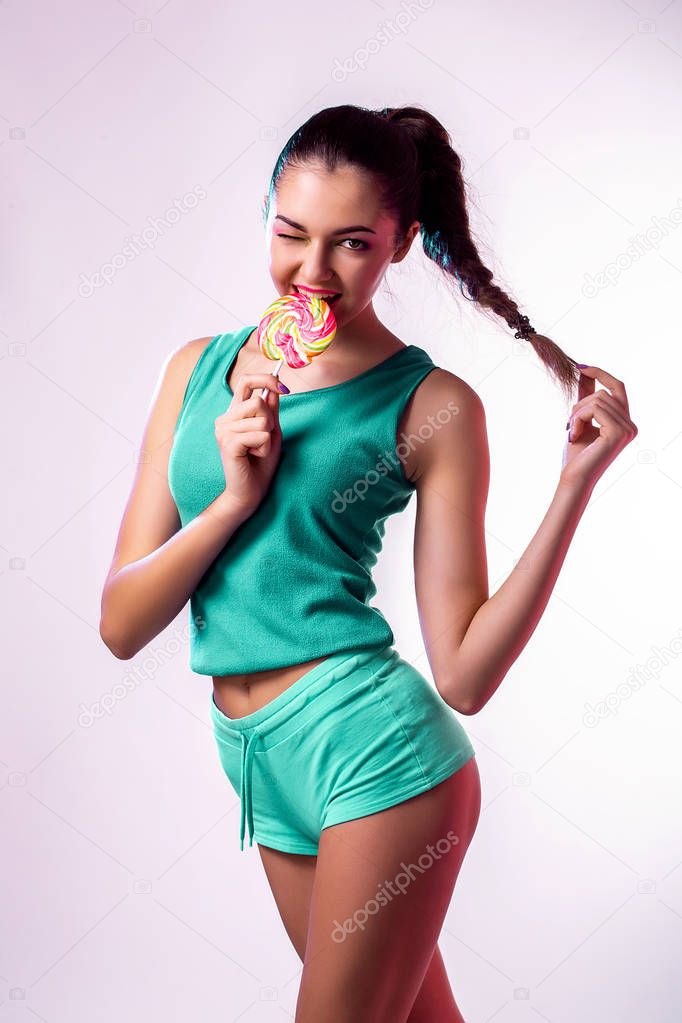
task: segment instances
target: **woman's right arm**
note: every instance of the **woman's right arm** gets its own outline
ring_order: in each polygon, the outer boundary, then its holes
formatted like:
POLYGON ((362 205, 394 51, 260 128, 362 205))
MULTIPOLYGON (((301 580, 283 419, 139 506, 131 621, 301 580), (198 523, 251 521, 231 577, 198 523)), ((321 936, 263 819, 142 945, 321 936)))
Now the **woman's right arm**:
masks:
POLYGON ((167 471, 174 433, 189 378, 201 354, 212 338, 201 338, 189 342, 172 353, 165 361, 152 399, 133 486, 122 520, 111 566, 103 588, 99 631, 104 643, 117 658, 129 660, 165 628, 184 607, 201 578, 235 531, 251 515, 225 491, 182 529, 176 506, 169 489, 167 471))

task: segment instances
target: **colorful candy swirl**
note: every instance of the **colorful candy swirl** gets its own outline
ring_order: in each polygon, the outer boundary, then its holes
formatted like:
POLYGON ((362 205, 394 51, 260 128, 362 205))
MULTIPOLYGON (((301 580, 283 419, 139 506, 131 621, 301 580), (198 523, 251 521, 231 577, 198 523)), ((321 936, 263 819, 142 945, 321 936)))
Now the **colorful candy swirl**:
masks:
POLYGON ((262 353, 271 360, 284 360, 288 366, 294 369, 309 365, 313 359, 323 353, 331 343, 336 333, 336 322, 333 311, 324 299, 313 296, 309 297, 301 294, 288 294, 279 298, 269 305, 259 323, 257 333, 257 342, 262 353))

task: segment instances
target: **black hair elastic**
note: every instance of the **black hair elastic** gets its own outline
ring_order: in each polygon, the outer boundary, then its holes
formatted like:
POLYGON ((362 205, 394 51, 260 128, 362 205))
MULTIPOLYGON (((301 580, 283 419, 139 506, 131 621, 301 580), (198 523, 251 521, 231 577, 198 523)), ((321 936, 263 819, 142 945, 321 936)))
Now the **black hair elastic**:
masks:
POLYGON ((520 339, 528 340, 531 333, 537 333, 534 327, 530 325, 528 316, 520 316, 517 326, 518 328, 514 336, 520 339))

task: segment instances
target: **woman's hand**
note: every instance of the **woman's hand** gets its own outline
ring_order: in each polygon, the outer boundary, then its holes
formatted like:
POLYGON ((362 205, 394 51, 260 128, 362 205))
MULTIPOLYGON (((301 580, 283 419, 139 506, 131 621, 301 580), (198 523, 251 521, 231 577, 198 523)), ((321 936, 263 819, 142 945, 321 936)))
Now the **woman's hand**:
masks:
POLYGON ((565 450, 560 482, 591 488, 624 447, 632 441, 639 431, 630 417, 626 390, 622 382, 598 367, 587 366, 582 368, 578 389, 578 400, 571 410, 568 439, 565 450), (595 381, 602 383, 606 388, 595 392, 595 381), (599 425, 595 427, 592 423, 593 417, 599 425))
POLYGON ((280 458, 282 437, 279 420, 279 389, 277 377, 267 373, 245 373, 238 379, 232 400, 227 411, 215 419, 215 435, 220 451, 226 482, 225 494, 249 515, 255 511, 265 496, 280 458), (265 385, 269 391, 264 400, 260 396, 260 391, 265 385))

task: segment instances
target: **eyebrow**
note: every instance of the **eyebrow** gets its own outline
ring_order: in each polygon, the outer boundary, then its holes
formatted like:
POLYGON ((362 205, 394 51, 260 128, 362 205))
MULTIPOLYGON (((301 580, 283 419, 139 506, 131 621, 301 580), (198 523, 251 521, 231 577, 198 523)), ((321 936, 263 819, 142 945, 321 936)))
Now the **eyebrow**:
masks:
MULTIPOLYGON (((373 234, 377 234, 373 229, 362 225, 353 225, 332 232, 333 235, 339 235, 354 232, 364 232, 373 234)), ((307 233, 307 231, 305 227, 290 219, 282 215, 277 215, 274 220, 282 220, 290 226, 302 232, 307 233)))

